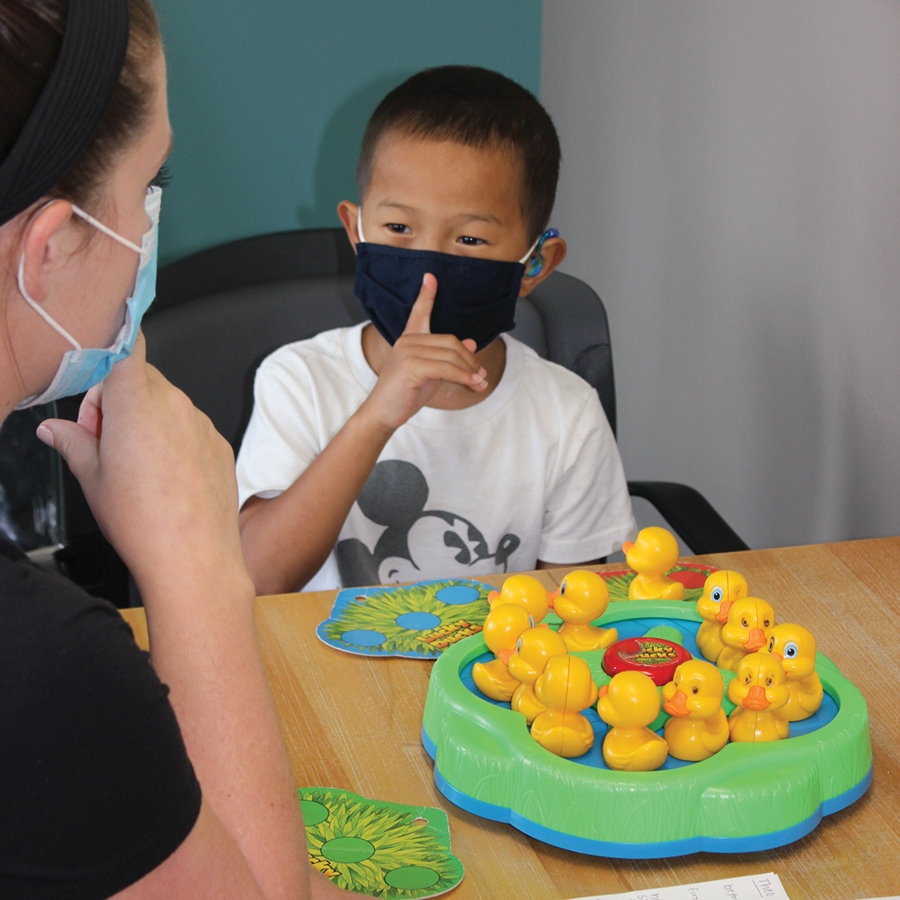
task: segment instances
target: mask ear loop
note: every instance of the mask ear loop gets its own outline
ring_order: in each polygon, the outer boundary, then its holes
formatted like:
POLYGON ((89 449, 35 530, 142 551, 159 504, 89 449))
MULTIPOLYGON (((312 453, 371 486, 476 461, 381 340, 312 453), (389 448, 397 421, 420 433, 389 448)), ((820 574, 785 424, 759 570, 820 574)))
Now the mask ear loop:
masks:
POLYGON ((25 287, 24 280, 24 248, 20 259, 17 274, 17 279, 19 291, 23 298, 33 310, 45 320, 45 322, 67 341, 79 352, 83 349, 80 343, 43 308, 41 304, 37 303, 28 293, 25 287))
POLYGON ((72 204, 73 212, 99 230, 124 246, 136 252, 140 255, 143 253, 142 247, 128 240, 74 204, 72 204))
MULTIPOLYGON (((78 351, 83 349, 82 345, 39 304, 29 294, 25 286, 24 275, 24 248, 19 261, 17 273, 17 281, 19 290, 23 298, 34 311, 44 319, 46 323, 78 351)), ((71 203, 73 212, 93 226, 119 243, 136 252, 143 258, 143 248, 137 245, 120 235, 76 205, 71 203)), ((52 205, 57 200, 50 200, 42 206, 38 212, 42 211, 52 205)))
POLYGON ((357 224, 359 243, 365 243, 365 239, 363 235, 362 223, 361 212, 361 204, 358 208, 357 224))
POLYGON ((526 265, 525 277, 535 277, 542 271, 543 265, 543 260, 541 254, 541 250, 546 240, 560 236, 559 231, 553 227, 544 232, 525 256, 520 262, 526 265))

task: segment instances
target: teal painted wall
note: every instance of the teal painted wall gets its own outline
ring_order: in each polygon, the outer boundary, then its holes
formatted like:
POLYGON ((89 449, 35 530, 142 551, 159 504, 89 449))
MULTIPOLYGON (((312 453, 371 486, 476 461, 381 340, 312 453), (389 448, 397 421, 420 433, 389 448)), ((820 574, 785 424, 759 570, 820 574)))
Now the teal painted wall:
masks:
POLYGON ((475 64, 497 69, 538 94, 540 84, 542 0, 258 0, 156 0, 168 59, 170 109, 176 144, 169 164, 174 178, 164 195, 160 256, 163 263, 218 243, 255 234, 288 229, 339 225, 334 208, 340 199, 355 199, 355 163, 367 116, 387 91, 421 68, 450 63, 475 64))

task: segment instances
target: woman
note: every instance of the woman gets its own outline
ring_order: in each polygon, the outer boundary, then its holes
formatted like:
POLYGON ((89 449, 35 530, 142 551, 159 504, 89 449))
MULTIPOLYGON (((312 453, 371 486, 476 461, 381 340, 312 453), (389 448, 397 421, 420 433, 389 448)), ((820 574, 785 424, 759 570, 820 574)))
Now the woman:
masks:
POLYGON ((9 543, 0 545, 0 896, 95 898, 299 897, 340 894, 309 869, 299 807, 255 635, 252 585, 241 558, 232 453, 205 416, 145 362, 139 319, 154 294, 159 187, 154 185, 170 147, 163 58, 157 25, 147 0, 0 0, 0 402, 4 418, 12 409, 89 389, 77 423, 49 420, 39 427, 39 438, 59 451, 79 479, 98 521, 135 577, 147 610, 152 646, 151 667, 114 610, 63 580, 35 568, 9 543))

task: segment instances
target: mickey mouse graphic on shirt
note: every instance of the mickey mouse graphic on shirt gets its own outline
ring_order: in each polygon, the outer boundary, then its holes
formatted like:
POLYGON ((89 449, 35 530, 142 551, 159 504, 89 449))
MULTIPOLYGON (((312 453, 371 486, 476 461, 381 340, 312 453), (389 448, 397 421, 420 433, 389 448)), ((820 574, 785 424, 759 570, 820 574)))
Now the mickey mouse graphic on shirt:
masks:
POLYGON ((506 533, 492 553, 484 536, 474 523, 452 512, 425 509, 429 493, 428 483, 420 469, 412 463, 400 460, 381 461, 374 467, 357 500, 360 510, 371 521, 386 528, 371 550, 357 537, 338 541, 335 552, 341 583, 346 587, 369 584, 414 581, 422 576, 418 562, 427 559, 447 577, 470 577, 472 565, 485 560, 493 560, 498 570, 506 572, 509 559, 522 542, 518 535, 506 533), (439 567, 433 562, 443 556, 439 567))

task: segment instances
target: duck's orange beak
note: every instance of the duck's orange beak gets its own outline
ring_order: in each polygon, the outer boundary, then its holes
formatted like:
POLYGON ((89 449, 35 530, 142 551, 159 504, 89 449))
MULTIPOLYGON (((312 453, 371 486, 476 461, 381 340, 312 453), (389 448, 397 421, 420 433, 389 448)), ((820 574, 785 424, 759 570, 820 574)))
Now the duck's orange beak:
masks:
POLYGON ((688 715, 689 711, 686 705, 686 694, 680 690, 676 690, 672 697, 663 704, 663 709, 672 716, 683 717, 688 715))
POLYGON ((743 645, 744 649, 751 653, 756 651, 767 644, 765 632, 762 629, 756 628, 750 631, 747 641, 743 645))
POLYGON ((754 685, 749 688, 748 693, 743 702, 744 707, 752 711, 763 711, 771 705, 766 696, 765 690, 759 685, 754 685))
POLYGON ((497 657, 504 665, 508 666, 510 658, 513 654, 513 650, 508 648, 502 648, 497 652, 497 657))
POLYGON ((628 553, 632 548, 634 546, 634 542, 630 541, 625 541, 622 548, 624 553, 628 553))
POLYGON ((772 651, 771 655, 773 658, 783 663, 784 660, 782 655, 778 653, 772 651))
POLYGON ((548 608, 553 609, 556 598, 559 596, 558 592, 547 591, 547 596, 548 608))
POLYGON ((723 601, 720 605, 718 613, 716 615, 716 620, 722 624, 726 623, 730 609, 733 605, 735 601, 723 601))
POLYGON ((493 605, 497 599, 500 595, 500 591, 493 590, 488 593, 487 598, 490 605, 493 605))
POLYGON ((603 697, 608 693, 609 687, 608 682, 599 687, 598 692, 598 699, 603 697))

